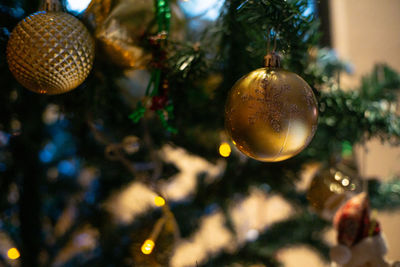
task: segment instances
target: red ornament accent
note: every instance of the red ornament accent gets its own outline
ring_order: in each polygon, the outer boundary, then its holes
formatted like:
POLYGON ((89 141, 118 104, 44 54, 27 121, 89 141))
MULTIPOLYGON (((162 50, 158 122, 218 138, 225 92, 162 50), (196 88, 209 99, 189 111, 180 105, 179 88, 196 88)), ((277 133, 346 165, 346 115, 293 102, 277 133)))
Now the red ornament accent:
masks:
POLYGON ((161 95, 163 96, 154 96, 152 99, 152 104, 150 108, 150 109, 154 111, 159 110, 164 108, 168 102, 168 97, 165 95, 161 95))
POLYGON ((372 235, 376 235, 380 233, 380 229, 378 221, 371 221, 370 216, 370 209, 368 199, 366 193, 362 193, 348 200, 345 205, 340 208, 337 212, 334 219, 334 224, 338 232, 338 242, 349 247, 354 245, 366 237, 372 235))

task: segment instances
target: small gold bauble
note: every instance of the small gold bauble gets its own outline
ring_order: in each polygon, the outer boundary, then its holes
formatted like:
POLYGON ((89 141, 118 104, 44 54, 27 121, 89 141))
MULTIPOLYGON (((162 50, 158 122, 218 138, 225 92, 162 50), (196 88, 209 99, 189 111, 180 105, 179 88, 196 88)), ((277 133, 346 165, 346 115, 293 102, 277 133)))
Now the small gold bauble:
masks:
POLYGON ((11 71, 19 83, 28 89, 37 93, 44 94, 61 94, 74 89, 84 81, 92 68, 94 56, 94 43, 90 34, 84 25, 76 18, 66 13, 60 12, 41 11, 28 16, 15 27, 10 36, 7 47, 7 60, 11 71))
POLYGON ((232 88, 227 101, 225 111, 225 124, 228 133, 239 150, 248 156, 261 161, 272 162, 285 160, 297 154, 307 146, 313 137, 317 127, 318 112, 316 100, 311 88, 301 77, 294 73, 278 68, 274 65, 258 69, 242 77, 232 88))
POLYGON ((314 177, 307 193, 307 198, 313 209, 322 217, 328 220, 332 219, 335 213, 342 204, 353 195, 361 191, 361 184, 360 180, 356 174, 343 166, 341 167, 322 168, 314 177))

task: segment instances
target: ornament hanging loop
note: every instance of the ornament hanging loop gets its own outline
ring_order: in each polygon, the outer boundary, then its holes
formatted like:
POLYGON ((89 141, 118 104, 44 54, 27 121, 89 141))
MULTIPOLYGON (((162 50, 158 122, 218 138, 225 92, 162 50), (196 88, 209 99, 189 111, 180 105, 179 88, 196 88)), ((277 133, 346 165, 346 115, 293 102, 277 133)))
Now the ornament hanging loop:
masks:
POLYGON ((265 67, 268 68, 280 68, 281 66, 281 60, 279 55, 276 51, 277 45, 277 37, 278 33, 279 32, 275 31, 273 41, 273 48, 271 52, 270 49, 272 33, 271 34, 272 29, 268 29, 267 46, 267 54, 264 58, 265 62, 265 67))
POLYGON ((264 57, 265 63, 265 67, 268 68, 280 68, 281 66, 281 60, 279 54, 274 51, 273 51, 269 53, 264 57))
POLYGON ((275 33, 274 37, 273 50, 271 51, 275 52, 277 47, 277 37, 278 33, 275 33))
POLYGON ((43 10, 49 12, 58 12, 63 11, 62 5, 60 1, 61 0, 44 0, 43 3, 41 10, 43 10))

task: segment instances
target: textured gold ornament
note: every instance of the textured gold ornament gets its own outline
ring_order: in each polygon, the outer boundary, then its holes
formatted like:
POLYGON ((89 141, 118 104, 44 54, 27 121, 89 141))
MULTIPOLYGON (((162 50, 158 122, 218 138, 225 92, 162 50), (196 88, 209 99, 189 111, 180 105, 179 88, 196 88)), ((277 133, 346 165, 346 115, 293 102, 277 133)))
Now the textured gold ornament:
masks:
POLYGON ((360 180, 355 171, 351 170, 347 167, 343 165, 339 165, 339 166, 327 168, 322 168, 314 177, 307 193, 307 199, 315 211, 322 217, 328 220, 332 219, 335 213, 342 204, 352 196, 360 192, 362 188, 360 180))
POLYGON ((51 95, 64 93, 74 89, 84 81, 92 68, 94 56, 94 43, 90 34, 84 25, 76 18, 66 13, 61 12, 43 11, 39 11, 27 17, 23 20, 15 27, 10 36, 7 47, 7 60, 11 71, 19 83, 28 89, 37 93, 51 95))
POLYGON ((231 90, 225 108, 225 124, 228 133, 239 150, 248 156, 261 161, 272 162, 281 161, 294 156, 304 149, 314 136, 317 126, 318 115, 317 102, 310 86, 298 75, 280 68, 279 57, 275 54, 269 54, 266 58, 266 67, 255 70, 238 80, 231 90))

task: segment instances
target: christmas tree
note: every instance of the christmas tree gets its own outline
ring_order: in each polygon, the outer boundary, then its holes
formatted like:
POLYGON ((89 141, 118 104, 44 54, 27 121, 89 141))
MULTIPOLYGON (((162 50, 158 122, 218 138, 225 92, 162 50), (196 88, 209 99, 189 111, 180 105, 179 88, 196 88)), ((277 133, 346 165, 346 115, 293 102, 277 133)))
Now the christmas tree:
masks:
MULTIPOLYGON (((0 266, 282 266, 278 250, 302 244, 312 247, 328 264, 331 245, 324 240, 324 232, 331 227, 334 214, 339 210, 335 220, 340 244, 347 244, 350 249, 365 238, 380 235, 379 223, 369 213, 369 209, 394 209, 400 206, 400 180, 395 178, 387 183, 362 177, 355 160, 354 147, 376 137, 397 145, 400 137, 400 118, 396 113, 397 90, 400 86, 400 75, 389 66, 380 63, 363 79, 359 88, 342 90, 339 77, 350 68, 330 50, 322 47, 326 39, 313 0, 218 0, 213 8, 197 15, 189 12, 196 4, 183 8, 187 1, 159 0, 93 0, 83 13, 68 9, 68 1, 1 0, 0 58, 0 191, 0 266), (263 98, 229 98, 231 87, 247 73, 251 79, 246 84, 261 84, 263 98), (298 188, 299 181, 311 170, 319 169, 306 191, 298 188), (238 124, 233 123, 234 112, 227 100, 239 102, 238 124), (355 230, 341 223, 350 217, 357 221, 355 230), (369 205, 364 197, 353 198, 359 192, 369 193, 369 205), (257 77, 253 79, 250 73, 264 66, 257 77), (290 79, 300 79, 304 84, 300 87, 290 79), (347 212, 352 205, 357 205, 357 211, 347 212), (251 110, 260 103, 262 107, 255 112, 251 110), (214 13, 215 19, 204 19, 214 13)), ((337 259, 337 250, 331 250, 331 258, 337 259)), ((247 91, 255 88, 237 83, 247 91)))

